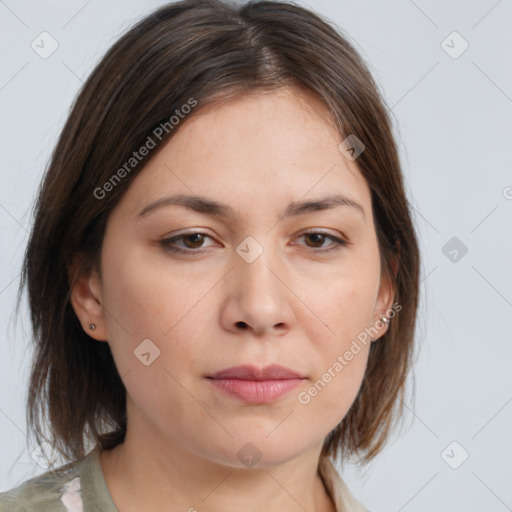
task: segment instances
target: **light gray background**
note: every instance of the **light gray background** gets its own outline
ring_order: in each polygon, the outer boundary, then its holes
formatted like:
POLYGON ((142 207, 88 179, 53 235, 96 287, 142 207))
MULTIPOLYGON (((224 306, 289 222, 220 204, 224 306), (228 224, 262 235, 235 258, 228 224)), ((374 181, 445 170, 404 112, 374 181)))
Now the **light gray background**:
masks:
MULTIPOLYGON (((350 465, 342 475, 356 496, 373 511, 512 511, 512 448, 511 321, 512 305, 511 240, 512 200, 512 0, 458 2, 395 0, 385 2, 314 0, 300 3, 327 16, 352 37, 375 76, 393 113, 409 197, 422 248, 422 286, 417 338, 420 349, 415 370, 416 400, 408 396, 406 430, 396 434, 383 453, 361 473, 350 465), (453 236, 469 249, 454 262, 442 250, 453 236), (456 30, 470 46, 457 58, 448 55, 462 49, 461 41, 449 35, 456 30), (470 456, 456 469, 450 467, 460 463, 465 452, 470 456)), ((139 18, 161 5, 161 1, 82 0, 30 2, 19 0, 0 0, 0 109, 1 113, 0 190, 0 318, 0 491, 42 472, 25 447, 25 404, 28 373, 30 329, 26 305, 20 322, 15 327, 13 311, 21 261, 31 223, 30 212, 39 182, 78 88, 108 47, 139 18), (43 30, 49 32, 60 46, 48 59, 42 59, 30 45, 43 30)))

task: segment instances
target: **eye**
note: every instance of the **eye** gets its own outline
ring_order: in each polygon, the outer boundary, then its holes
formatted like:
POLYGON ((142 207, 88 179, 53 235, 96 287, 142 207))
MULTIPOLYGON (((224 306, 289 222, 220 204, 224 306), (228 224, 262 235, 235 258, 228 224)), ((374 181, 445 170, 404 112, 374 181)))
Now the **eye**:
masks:
MULTIPOLYGON (((204 240, 213 238, 206 233, 198 231, 187 233, 159 241, 165 250, 175 253, 188 254, 199 254, 205 252, 204 250, 197 250, 205 247, 204 240), (180 248, 178 242, 183 244, 180 248)), ((339 249, 343 246, 349 245, 349 242, 342 239, 321 231, 309 231, 298 237, 311 241, 313 245, 308 245, 308 247, 313 249, 313 252, 325 252, 339 249), (332 243, 324 247, 324 242, 331 239, 332 243)))
POLYGON ((203 247, 203 243, 206 238, 213 238, 203 232, 195 231, 193 232, 187 233, 166 239, 160 241, 160 244, 168 251, 176 253, 200 253, 205 251, 194 250, 203 247), (185 248, 176 247, 176 241, 181 241, 185 243, 185 248))
POLYGON ((321 249, 321 252, 323 252, 340 249, 343 246, 348 245, 348 242, 340 238, 334 236, 325 232, 319 231, 310 231, 302 234, 299 238, 304 238, 313 242, 313 246, 307 246, 316 249, 321 249), (329 239, 333 242, 327 246, 322 246, 324 242, 329 239), (314 244, 321 244, 319 246, 314 244))

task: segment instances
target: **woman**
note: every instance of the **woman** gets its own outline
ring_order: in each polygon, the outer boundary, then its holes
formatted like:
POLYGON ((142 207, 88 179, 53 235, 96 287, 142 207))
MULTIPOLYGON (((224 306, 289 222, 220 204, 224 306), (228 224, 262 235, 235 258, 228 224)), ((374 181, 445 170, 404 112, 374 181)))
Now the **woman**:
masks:
POLYGON ((111 48, 87 80, 74 105, 59 140, 37 199, 34 224, 25 257, 20 291, 27 284, 35 342, 35 358, 31 376, 27 420, 43 453, 47 446, 70 461, 1 495, 0 510, 100 510, 104 512, 140 510, 269 510, 366 511, 364 505, 349 490, 333 466, 355 457, 362 465, 377 456, 402 412, 401 399, 411 363, 418 296, 419 255, 395 143, 382 98, 364 62, 345 38, 320 16, 293 4, 261 1, 236 7, 212 0, 185 0, 162 7, 134 26, 111 48))

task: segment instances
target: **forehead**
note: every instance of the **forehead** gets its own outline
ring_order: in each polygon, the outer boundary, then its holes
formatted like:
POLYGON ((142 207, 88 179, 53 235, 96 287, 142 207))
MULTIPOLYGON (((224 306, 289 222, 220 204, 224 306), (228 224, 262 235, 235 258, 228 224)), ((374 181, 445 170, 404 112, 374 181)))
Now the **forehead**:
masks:
POLYGON ((338 149, 341 138, 326 107, 312 95, 287 89, 268 93, 247 95, 225 103, 214 103, 198 109, 195 113, 184 119, 177 132, 135 178, 126 194, 125 202, 129 202, 131 213, 138 212, 149 202, 167 194, 176 193, 212 197, 221 202, 233 205, 234 210, 241 211, 251 203, 255 208, 281 207, 284 202, 339 193, 369 206, 370 196, 366 182, 354 162, 348 161, 338 149))

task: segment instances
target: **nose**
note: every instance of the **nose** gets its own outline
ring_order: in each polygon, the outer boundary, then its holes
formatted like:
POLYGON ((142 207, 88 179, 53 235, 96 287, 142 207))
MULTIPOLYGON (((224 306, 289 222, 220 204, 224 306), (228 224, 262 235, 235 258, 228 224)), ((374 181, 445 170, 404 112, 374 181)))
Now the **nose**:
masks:
POLYGON ((291 302, 295 296, 290 286, 290 274, 283 263, 279 264, 275 257, 271 262, 268 256, 268 251, 264 251, 257 259, 249 263, 236 254, 234 260, 234 267, 226 277, 226 297, 223 305, 221 321, 225 329, 238 333, 242 331, 252 331, 254 335, 263 337, 270 336, 283 335, 292 328, 294 316, 291 302))

